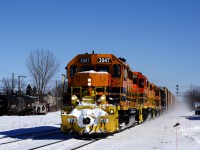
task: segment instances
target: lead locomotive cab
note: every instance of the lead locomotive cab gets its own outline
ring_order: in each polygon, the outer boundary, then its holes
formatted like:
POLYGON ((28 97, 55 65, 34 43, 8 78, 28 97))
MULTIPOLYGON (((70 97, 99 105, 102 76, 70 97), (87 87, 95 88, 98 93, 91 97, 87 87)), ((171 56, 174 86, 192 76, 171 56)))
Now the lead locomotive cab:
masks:
POLYGON ((127 99, 127 93, 131 93, 131 79, 128 78, 128 73, 129 67, 124 61, 124 59, 119 59, 111 54, 96 54, 82 54, 78 55, 71 60, 66 67, 67 73, 68 83, 68 87, 64 94, 62 104, 62 112, 61 116, 62 120, 62 124, 61 128, 64 133, 68 132, 80 134, 107 133, 112 133, 120 130, 126 127, 134 125, 135 121, 135 108, 130 108, 127 99))

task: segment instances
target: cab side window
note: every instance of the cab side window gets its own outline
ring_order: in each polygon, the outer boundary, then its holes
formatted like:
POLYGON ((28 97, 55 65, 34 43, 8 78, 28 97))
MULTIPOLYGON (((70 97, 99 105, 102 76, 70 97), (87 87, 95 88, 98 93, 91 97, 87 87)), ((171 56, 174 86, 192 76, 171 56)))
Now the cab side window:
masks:
POLYGON ((77 72, 77 66, 75 65, 71 65, 70 68, 70 77, 73 78, 75 73, 77 72))
POLYGON ((138 84, 138 76, 137 75, 133 75, 133 84, 138 84))
POLYGON ((149 83, 150 85, 149 81, 145 82, 148 83, 146 85, 148 89, 149 87, 149 83))
POLYGON ((132 80, 133 78, 132 79, 133 75, 133 74, 129 69, 128 74, 128 78, 132 80))
POLYGON ((118 64, 114 64, 113 67, 113 77, 120 77, 121 75, 121 66, 118 64))
POLYGON ((139 81, 139 88, 144 88, 144 79, 140 78, 139 81))

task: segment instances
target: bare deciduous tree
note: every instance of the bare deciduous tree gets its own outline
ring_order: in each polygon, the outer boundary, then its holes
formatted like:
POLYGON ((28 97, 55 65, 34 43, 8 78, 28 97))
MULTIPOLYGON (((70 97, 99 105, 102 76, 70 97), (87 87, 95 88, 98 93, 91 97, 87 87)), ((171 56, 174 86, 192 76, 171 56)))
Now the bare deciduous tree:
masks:
POLYGON ((17 85, 17 79, 14 79, 13 82, 13 83, 12 83, 12 79, 10 78, 3 78, 1 81, 1 88, 4 93, 4 94, 8 95, 6 94, 12 94, 15 92, 13 90, 15 89, 17 85), (13 84, 14 88, 13 86, 14 89, 12 89, 12 85, 13 84))
POLYGON ((52 89, 53 96, 62 97, 62 91, 63 87, 61 81, 58 81, 57 83, 57 87, 55 84, 54 87, 52 89))
POLYGON ((27 62, 27 68, 31 77, 33 77, 34 84, 35 84, 38 91, 39 96, 39 100, 40 102, 43 101, 42 96, 43 95, 48 84, 53 78, 59 70, 59 64, 57 60, 53 54, 49 50, 45 51, 42 49, 38 49, 33 51, 32 51, 28 57, 27 62))
POLYGON ((1 87, 3 92, 6 94, 7 94, 12 90, 12 86, 11 81, 9 78, 3 78, 1 82, 2 82, 2 87, 1 87))

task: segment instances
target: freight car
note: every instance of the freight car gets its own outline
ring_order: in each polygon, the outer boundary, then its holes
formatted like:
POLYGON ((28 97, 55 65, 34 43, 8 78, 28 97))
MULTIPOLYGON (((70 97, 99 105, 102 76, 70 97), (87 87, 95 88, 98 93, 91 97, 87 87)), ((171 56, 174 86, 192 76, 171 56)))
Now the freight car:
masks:
POLYGON ((32 111, 32 107, 31 105, 34 101, 31 97, 27 96, 22 96, 6 95, 0 95, 0 115, 21 115, 30 114, 32 111))
POLYGON ((113 133, 135 125, 135 123, 139 124, 149 119, 160 115, 165 110, 171 109, 174 102, 173 95, 169 92, 167 88, 161 88, 150 82, 147 77, 140 72, 136 72, 131 69, 124 58, 118 58, 112 54, 93 54, 79 54, 71 60, 65 68, 67 72, 66 74, 68 81, 68 87, 66 91, 64 91, 63 96, 61 110, 61 130, 65 133, 71 133, 83 135, 103 133, 113 133))

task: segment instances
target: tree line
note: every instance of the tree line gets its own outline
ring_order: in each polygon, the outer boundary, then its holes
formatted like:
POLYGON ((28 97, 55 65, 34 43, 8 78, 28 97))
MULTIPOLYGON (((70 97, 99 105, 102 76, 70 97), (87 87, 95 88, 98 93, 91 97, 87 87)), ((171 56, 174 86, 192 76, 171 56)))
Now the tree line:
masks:
POLYGON ((24 94, 30 94, 35 92, 39 97, 39 101, 43 103, 43 95, 50 93, 57 96, 62 96, 62 86, 61 81, 59 81, 54 84, 52 84, 52 81, 57 74, 60 68, 59 62, 52 52, 49 51, 49 50, 37 49, 36 50, 32 50, 30 54, 27 57, 26 62, 26 66, 30 76, 32 80, 32 83, 27 85, 24 80, 19 79, 21 78, 15 79, 17 78, 12 77, 12 79, 8 78, 3 78, 1 81, 1 85, 0 87, 3 92, 3 94, 19 94, 17 95, 24 94), (50 84, 54 87, 47 91, 47 87, 50 84))
MULTIPOLYGON (((29 73, 29 75, 32 79, 32 83, 27 85, 24 80, 20 80, 20 78, 18 78, 18 80, 13 77, 12 79, 8 78, 3 78, 1 81, 0 87, 4 94, 28 94, 26 95, 37 94, 39 97, 39 101, 43 103, 43 96, 48 93, 55 96, 62 97, 62 86, 61 81, 59 81, 53 84, 54 85, 52 89, 47 91, 47 87, 52 81, 58 72, 60 68, 59 62, 53 54, 53 53, 48 50, 38 49, 31 51, 26 60, 26 66, 29 73), (18 86, 18 90, 14 91, 18 86)), ((194 109, 194 102, 200 102, 200 87, 192 87, 190 90, 186 91, 184 95, 187 105, 192 109, 194 109)))
POLYGON ((194 106, 195 102, 200 102, 200 87, 191 87, 191 89, 186 91, 184 95, 186 103, 192 111, 193 109, 194 111, 195 104, 194 106))

